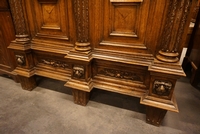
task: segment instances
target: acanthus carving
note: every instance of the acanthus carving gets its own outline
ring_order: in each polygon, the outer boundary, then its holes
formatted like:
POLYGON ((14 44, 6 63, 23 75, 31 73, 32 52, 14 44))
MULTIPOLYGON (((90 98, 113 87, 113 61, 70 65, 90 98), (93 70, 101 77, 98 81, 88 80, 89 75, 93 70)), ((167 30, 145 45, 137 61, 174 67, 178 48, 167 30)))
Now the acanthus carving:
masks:
POLYGON ((89 51, 91 49, 89 41, 89 14, 88 7, 89 9, 88 0, 74 0, 74 9, 76 25, 76 29, 77 41, 75 45, 75 49, 78 51, 89 51))
POLYGON ((57 61, 49 59, 44 59, 40 60, 43 61, 41 62, 47 65, 50 65, 54 67, 60 67, 66 69, 64 68, 69 68, 69 65, 67 63, 59 61, 57 61))
POLYGON ((166 62, 178 62, 179 60, 179 54, 178 49, 181 42, 182 37, 184 29, 187 19, 189 12, 189 11, 191 4, 191 0, 170 0, 169 3, 168 12, 166 20, 164 29, 162 35, 160 45, 161 43, 161 49, 156 57, 158 58, 156 59, 166 62), (177 29, 177 31, 174 31, 174 28, 175 30, 177 29), (174 36, 176 38, 171 38, 174 36), (178 27, 176 28, 174 27, 178 27))
POLYGON ((83 66, 74 66, 73 69, 73 77, 79 79, 84 78, 85 70, 83 66))
POLYGON ((153 93, 160 96, 169 96, 172 88, 172 83, 167 81, 165 81, 155 80, 153 86, 153 93))
POLYGON ((129 80, 136 81, 142 81, 142 79, 135 73, 123 71, 111 69, 103 68, 105 69, 100 69, 98 72, 98 73, 103 75, 117 78, 129 80))
POLYGON ((26 27, 24 15, 23 10, 22 4, 22 0, 9 0, 11 11, 12 14, 15 27, 16 35, 16 41, 21 41, 25 42, 30 40, 28 36, 28 33, 26 27))

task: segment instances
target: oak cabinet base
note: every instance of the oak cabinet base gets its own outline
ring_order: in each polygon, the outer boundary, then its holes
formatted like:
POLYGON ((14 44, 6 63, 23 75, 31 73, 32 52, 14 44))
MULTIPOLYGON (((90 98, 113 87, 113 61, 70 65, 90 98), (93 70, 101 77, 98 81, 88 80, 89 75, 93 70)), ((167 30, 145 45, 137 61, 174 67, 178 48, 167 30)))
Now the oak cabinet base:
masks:
POLYGON ((147 122, 159 126, 167 110, 178 112, 178 108, 174 96, 174 89, 177 79, 185 75, 179 63, 180 53, 181 53, 192 13, 192 9, 196 4, 197 0, 44 0, 36 0, 32 1, 18 0, 9 0, 16 33, 16 39, 9 46, 14 52, 17 63, 17 67, 14 70, 16 74, 20 76, 20 81, 23 89, 32 90, 36 85, 34 76, 38 75, 59 80, 66 82, 65 86, 73 89, 72 92, 75 104, 86 105, 89 99, 89 94, 93 88, 105 90, 136 97, 141 98, 140 103, 148 106, 147 111, 147 122))

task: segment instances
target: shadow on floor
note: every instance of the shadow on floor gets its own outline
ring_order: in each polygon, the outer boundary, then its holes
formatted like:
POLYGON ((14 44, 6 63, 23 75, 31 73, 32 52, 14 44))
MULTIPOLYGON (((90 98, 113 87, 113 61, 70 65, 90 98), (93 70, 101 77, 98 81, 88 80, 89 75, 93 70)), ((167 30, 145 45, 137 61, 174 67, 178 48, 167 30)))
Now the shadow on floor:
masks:
MULTIPOLYGON (((90 95, 90 100, 88 101, 92 101, 108 105, 112 106, 129 110, 142 113, 145 113, 145 106, 140 104, 140 98, 138 98, 130 96, 120 94, 103 90, 97 89, 94 88, 91 92, 90 95)), ((39 76, 37 76, 36 79, 39 87, 46 88, 44 89, 52 90, 57 92, 64 93, 70 95, 72 95, 71 89, 64 86, 65 82, 60 81, 43 77, 39 76)))

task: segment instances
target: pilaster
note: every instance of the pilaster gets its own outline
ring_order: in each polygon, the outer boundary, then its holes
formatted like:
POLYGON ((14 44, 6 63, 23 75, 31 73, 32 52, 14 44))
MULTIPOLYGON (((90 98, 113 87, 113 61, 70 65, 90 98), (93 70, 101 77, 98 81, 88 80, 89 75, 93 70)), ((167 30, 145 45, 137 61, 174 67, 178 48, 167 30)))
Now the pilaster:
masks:
POLYGON ((26 25, 25 19, 25 15, 23 9, 23 5, 22 7, 23 1, 21 0, 9 0, 10 7, 12 15, 15 28, 16 35, 16 39, 10 43, 11 44, 7 47, 14 51, 15 57, 17 64, 17 66, 15 70, 13 71, 19 76, 21 85, 22 85, 22 88, 26 90, 30 90, 34 88, 36 85, 36 83, 34 77, 33 78, 34 72, 34 68, 33 70, 34 64, 31 52, 31 44, 30 39, 26 25))
POLYGON ((93 89, 93 85, 91 77, 91 66, 92 56, 90 43, 89 36, 89 0, 74 0, 73 2, 74 10, 74 14, 76 30, 76 40, 74 46, 74 47, 65 57, 72 65, 71 71, 72 71, 71 75, 71 79, 70 79, 66 82, 65 86, 72 88, 73 88, 73 90, 74 102, 81 105, 86 105, 89 98, 89 92, 93 89))

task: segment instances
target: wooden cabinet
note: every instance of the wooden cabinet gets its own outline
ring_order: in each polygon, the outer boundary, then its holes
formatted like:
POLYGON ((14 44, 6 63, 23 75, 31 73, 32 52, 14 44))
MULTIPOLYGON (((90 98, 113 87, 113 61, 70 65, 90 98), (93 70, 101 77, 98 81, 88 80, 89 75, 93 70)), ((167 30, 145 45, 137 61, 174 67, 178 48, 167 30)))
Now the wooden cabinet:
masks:
POLYGON ((9 45, 11 41, 15 39, 15 35, 14 26, 12 20, 12 18, 9 7, 9 2, 8 4, 7 0, 2 0, 0 3, 0 74, 6 74, 10 76, 16 80, 17 82, 17 78, 16 73, 12 72, 16 66, 14 55, 14 54, 11 50, 7 48, 9 45))
POLYGON ((36 84, 34 78, 35 74, 67 82, 64 86, 72 88, 75 103, 83 105, 86 105, 89 99, 89 94, 93 88, 97 88, 110 91, 141 98, 140 104, 147 105, 147 122, 156 125, 160 124, 167 110, 178 112, 178 108, 173 93, 176 81, 180 77, 185 75, 179 62, 180 54, 186 37, 191 15, 192 9, 196 3, 196 0, 104 0, 34 0, 30 1, 20 0, 9 0, 16 31, 16 38, 8 47, 14 51, 19 66, 14 71, 19 75, 22 87, 27 90, 33 89, 36 84))

